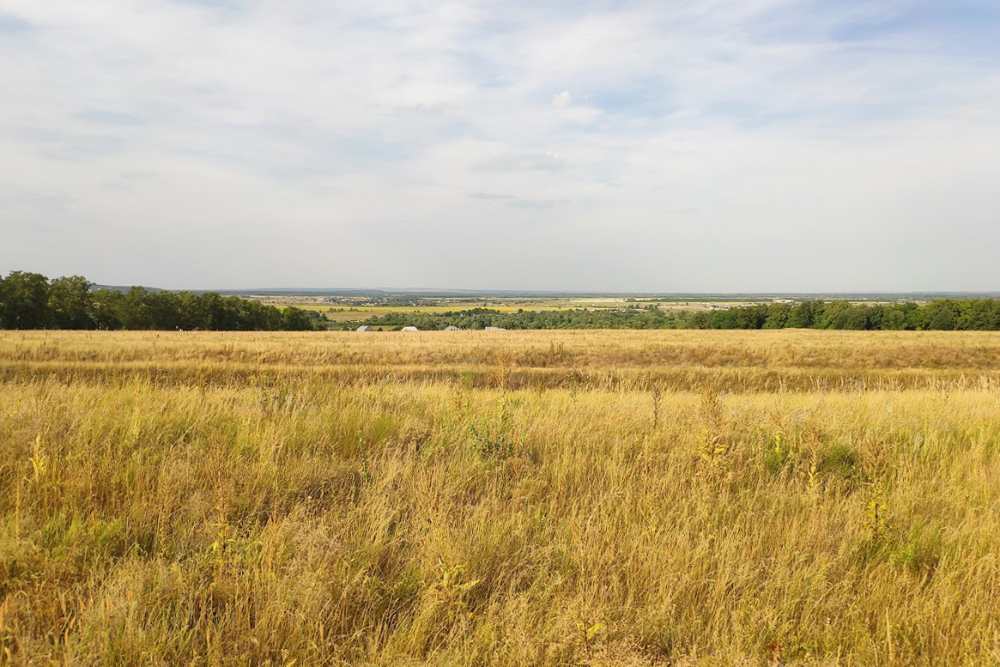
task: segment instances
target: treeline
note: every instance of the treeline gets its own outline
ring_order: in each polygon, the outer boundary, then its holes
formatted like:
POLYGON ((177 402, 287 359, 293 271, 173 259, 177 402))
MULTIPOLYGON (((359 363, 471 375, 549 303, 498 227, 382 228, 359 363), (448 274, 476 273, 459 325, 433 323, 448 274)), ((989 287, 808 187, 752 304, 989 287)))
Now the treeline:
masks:
POLYGON ((484 329, 488 327, 511 329, 770 329, 797 328, 859 330, 1000 330, 1000 299, 959 300, 943 299, 920 305, 913 303, 882 305, 853 304, 846 301, 806 301, 795 304, 781 303, 738 307, 705 311, 663 310, 654 306, 607 310, 572 310, 503 312, 484 308, 442 313, 398 312, 370 318, 364 323, 375 328, 397 330, 405 326, 414 326, 422 330, 440 330, 452 325, 461 329, 484 329))
POLYGON ((294 308, 281 309, 238 297, 225 297, 213 292, 198 294, 187 292, 149 291, 139 286, 124 292, 106 289, 94 290, 92 283, 80 276, 63 277, 50 280, 41 274, 13 271, 5 278, 0 277, 0 329, 206 330, 221 331, 302 331, 322 328, 323 318, 315 313, 294 308))
POLYGON ((673 311, 664 311, 655 307, 630 307, 617 310, 599 310, 573 309, 553 311, 531 311, 503 312, 486 308, 477 308, 461 311, 438 313, 396 312, 370 318, 364 322, 371 327, 393 330, 408 326, 414 326, 421 330, 442 330, 449 326, 477 330, 495 327, 506 329, 665 329, 682 327, 685 320, 673 311))
POLYGON ((942 299, 923 305, 908 303, 885 305, 852 304, 846 301, 807 301, 796 304, 770 304, 692 313, 687 319, 687 327, 703 329, 767 329, 800 328, 854 330, 967 330, 993 331, 1000 330, 1000 300, 992 299, 958 300, 942 299))

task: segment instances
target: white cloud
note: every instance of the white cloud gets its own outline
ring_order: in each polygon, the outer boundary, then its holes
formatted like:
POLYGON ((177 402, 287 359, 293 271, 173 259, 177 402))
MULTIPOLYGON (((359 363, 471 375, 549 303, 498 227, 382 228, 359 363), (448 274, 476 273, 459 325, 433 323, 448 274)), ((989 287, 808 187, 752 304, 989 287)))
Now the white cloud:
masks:
POLYGON ((556 172, 567 168, 568 161, 555 152, 527 152, 523 153, 512 153, 499 156, 476 165, 475 171, 491 172, 520 171, 539 171, 556 172))
MULTIPOLYGON (((998 240, 994 184, 1000 174, 1000 72, 996 50, 964 55, 958 37, 929 24, 887 29, 906 4, 820 3, 801 0, 715 0, 709 3, 592 1, 584 4, 387 2, 333 5, 315 0, 257 0, 252 3, 109 0, 0 0, 0 251, 0 272, 17 268, 57 274, 82 273, 96 280, 188 287, 288 284, 620 289, 986 289, 1000 284, 1000 269, 985 254, 998 240), (823 258, 836 250, 858 266, 849 273, 823 258), (510 261, 528 268, 512 275, 510 261)), ((962 31, 986 42, 994 28, 982 21, 962 31)))
POLYGON ((571 93, 568 91, 563 91, 552 96, 551 102, 554 107, 563 108, 570 106, 573 102, 571 93))

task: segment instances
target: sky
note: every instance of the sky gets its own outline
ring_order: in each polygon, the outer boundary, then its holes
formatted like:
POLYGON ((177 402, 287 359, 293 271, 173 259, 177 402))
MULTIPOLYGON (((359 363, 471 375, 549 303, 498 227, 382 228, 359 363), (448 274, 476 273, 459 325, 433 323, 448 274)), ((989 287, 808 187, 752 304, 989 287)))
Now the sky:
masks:
POLYGON ((97 283, 185 289, 369 287, 651 292, 1000 291, 1000 3, 996 0, 564 0, 443 2, 372 0, 0 0, 0 274, 19 269, 55 276, 80 274, 97 283))

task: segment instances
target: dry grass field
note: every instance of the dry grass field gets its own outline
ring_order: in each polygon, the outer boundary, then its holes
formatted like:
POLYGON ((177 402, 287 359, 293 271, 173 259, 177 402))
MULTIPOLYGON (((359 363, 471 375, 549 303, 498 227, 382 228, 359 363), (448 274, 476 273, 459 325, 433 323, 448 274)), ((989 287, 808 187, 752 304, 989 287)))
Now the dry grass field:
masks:
POLYGON ((0 332, 0 665, 1000 665, 1000 334, 883 332, 544 331, 522 332, 239 334, 192 333, 0 332))

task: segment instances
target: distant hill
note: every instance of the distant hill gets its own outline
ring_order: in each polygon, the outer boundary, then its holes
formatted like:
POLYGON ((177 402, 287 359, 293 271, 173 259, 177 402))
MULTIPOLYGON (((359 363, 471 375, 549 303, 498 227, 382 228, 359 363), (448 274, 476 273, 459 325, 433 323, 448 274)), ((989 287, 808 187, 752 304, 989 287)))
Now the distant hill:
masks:
MULTIPOLYGON (((115 291, 124 293, 127 292, 133 288, 133 286, 125 286, 103 285, 93 284, 90 291, 105 290, 115 291)), ((159 292, 170 291, 159 288, 153 287, 139 286, 149 292, 159 292)))

